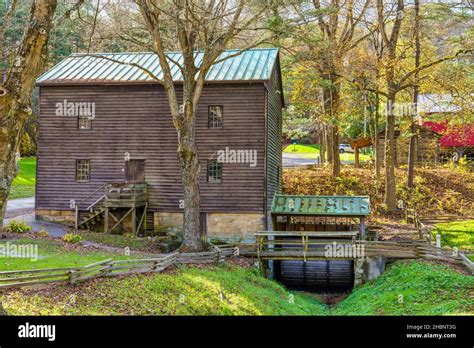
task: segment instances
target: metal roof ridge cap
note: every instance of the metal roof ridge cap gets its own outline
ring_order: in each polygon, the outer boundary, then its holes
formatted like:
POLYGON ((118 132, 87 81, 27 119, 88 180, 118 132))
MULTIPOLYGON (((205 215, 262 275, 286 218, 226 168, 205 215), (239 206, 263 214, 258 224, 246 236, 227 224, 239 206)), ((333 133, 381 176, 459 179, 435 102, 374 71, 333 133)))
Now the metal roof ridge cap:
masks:
POLYGON ((307 195, 289 194, 275 194, 275 196, 295 197, 367 197, 371 198, 370 197, 369 195, 307 195))
MULTIPOLYGON (((130 52, 99 52, 79 53, 81 52, 72 53, 64 59, 75 56, 83 56, 104 55, 122 55, 127 54, 125 55, 146 54, 156 54, 156 52, 150 51, 140 51, 134 52, 128 51, 130 52)), ((252 51, 263 50, 280 51, 279 47, 253 47, 255 48, 241 49, 227 49, 222 52, 252 51)), ((165 54, 175 54, 177 53, 182 54, 182 51, 176 50, 171 51, 166 51, 165 54)), ((203 52, 203 50, 194 50, 195 53, 203 52)))

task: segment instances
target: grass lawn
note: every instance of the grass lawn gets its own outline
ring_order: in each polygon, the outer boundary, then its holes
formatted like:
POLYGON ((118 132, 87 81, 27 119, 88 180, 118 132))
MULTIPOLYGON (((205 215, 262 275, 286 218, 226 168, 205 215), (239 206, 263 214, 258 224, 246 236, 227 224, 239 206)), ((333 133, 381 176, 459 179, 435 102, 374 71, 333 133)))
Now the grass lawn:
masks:
POLYGON ((412 261, 410 262, 398 262, 389 266, 382 276, 355 289, 351 295, 337 305, 332 314, 339 315, 452 315, 473 314, 473 302, 469 294, 474 285, 474 276, 465 275, 455 272, 444 265, 412 261))
MULTIPOLYGON (((310 145, 308 144, 290 144, 282 151, 285 153, 292 154, 296 154, 302 158, 315 158, 319 156, 319 152, 320 144, 314 144, 310 145)), ((341 153, 340 156, 341 161, 344 161, 353 163, 355 162, 354 153, 341 153)), ((359 156, 359 160, 362 162, 370 160, 370 155, 366 155, 360 152, 359 156)))
POLYGON ((434 239, 438 232, 441 236, 441 246, 457 247, 458 249, 467 253, 469 258, 474 261, 474 220, 467 220, 465 221, 454 222, 448 223, 441 223, 436 225, 432 232, 434 239))
MULTIPOLYGON (((11 244, 19 244, 23 245, 28 244, 33 246, 37 245, 38 249, 38 259, 34 260, 27 258, 18 258, 12 257, 2 258, 0 265, 0 271, 15 270, 49 268, 76 266, 82 266, 110 258, 117 259, 122 259, 137 258, 132 256, 128 257, 124 255, 102 251, 90 251, 77 248, 73 245, 68 245, 58 241, 42 239, 23 238, 14 241, 10 240, 8 242, 11 244)), ((7 241, 1 241, 4 245, 7 241)))
MULTIPOLYGON (((83 240, 86 240, 92 242, 103 244, 114 247, 121 248, 129 247, 132 250, 140 251, 145 252, 155 252, 153 253, 166 252, 159 246, 160 239, 168 243, 170 239, 167 237, 160 237, 156 236, 152 239, 139 237, 130 234, 124 235, 116 235, 100 232, 82 231, 78 233, 82 236, 83 240)), ((179 247, 179 243, 178 245, 171 244, 170 246, 174 251, 173 247, 179 247)))
POLYGON ((326 314, 326 307, 310 296, 302 294, 293 294, 277 283, 262 277, 257 270, 224 265, 207 268, 183 267, 174 272, 151 275, 140 275, 123 278, 111 278, 85 283, 78 286, 62 285, 42 291, 37 291, 30 294, 20 291, 15 291, 4 295, 1 301, 7 313, 13 315, 194 315, 308 315, 312 314, 321 315, 326 314), (71 294, 76 294, 76 303, 69 303, 71 294))
MULTIPOLYGON (((60 284, 44 289, 13 290, 0 294, 0 300, 7 313, 13 315, 451 315, 472 314, 472 301, 468 295, 474 284, 474 277, 458 273, 443 265, 414 261, 393 263, 381 277, 356 288, 348 297, 334 307, 328 307, 319 301, 317 295, 300 292, 291 292, 276 282, 265 278, 255 269, 246 269, 231 265, 200 267, 182 266, 159 274, 137 275, 120 278, 106 278, 89 281, 78 285, 60 284), (75 295, 76 302, 70 303, 71 295, 75 295)), ((116 255, 99 252, 83 254, 71 251, 67 252, 53 243, 49 246, 42 245, 39 252, 44 258, 37 261, 34 266, 7 259, 7 264, 2 264, 2 268, 14 269, 21 268, 62 266, 75 264, 82 265, 116 255)))
POLYGON ((319 155, 319 153, 320 145, 318 144, 289 144, 291 145, 287 145, 283 152, 287 153, 291 153, 301 155, 311 155, 311 158, 314 158, 319 155))
POLYGON ((19 164, 20 168, 17 177, 14 179, 9 197, 9 199, 32 197, 35 195, 36 169, 36 157, 31 157, 29 158, 21 158, 19 164))

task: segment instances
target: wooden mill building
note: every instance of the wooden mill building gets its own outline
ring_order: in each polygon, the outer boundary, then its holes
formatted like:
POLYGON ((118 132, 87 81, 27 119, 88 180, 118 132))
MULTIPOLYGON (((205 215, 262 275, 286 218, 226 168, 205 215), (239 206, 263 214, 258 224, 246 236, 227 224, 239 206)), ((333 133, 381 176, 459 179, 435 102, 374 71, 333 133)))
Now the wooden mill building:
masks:
MULTIPOLYGON (((93 54, 93 56, 72 55, 41 76, 37 81, 40 91, 39 137, 36 194, 36 217, 48 220, 75 222, 81 228, 98 223, 106 232, 122 226, 128 221, 134 231, 153 226, 155 230, 171 226, 182 227, 183 195, 177 152, 177 137, 164 88, 140 68, 126 63, 137 64, 162 78, 162 72, 155 53, 93 54)), ((263 48, 243 51, 230 50, 223 53, 221 58, 229 57, 212 67, 206 78, 207 82, 198 106, 196 125, 196 138, 200 161, 201 219, 202 227, 212 236, 241 238, 248 234, 268 227, 272 199, 281 189, 282 117, 283 97, 278 49, 263 48)), ((182 75, 177 65, 171 63, 179 98, 182 92, 182 75)), ((168 54, 171 62, 183 61, 180 52, 172 52, 168 54)), ((197 63, 202 56, 199 51, 196 56, 197 63)))

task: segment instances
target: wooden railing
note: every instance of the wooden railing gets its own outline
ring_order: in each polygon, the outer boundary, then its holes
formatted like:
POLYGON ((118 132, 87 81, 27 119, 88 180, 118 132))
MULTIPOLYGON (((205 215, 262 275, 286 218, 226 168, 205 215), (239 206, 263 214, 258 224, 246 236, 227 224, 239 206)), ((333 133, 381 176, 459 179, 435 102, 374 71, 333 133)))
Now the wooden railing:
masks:
MULTIPOLYGON (((101 213, 107 208, 132 208, 132 210, 138 207, 147 207, 147 188, 146 183, 105 183, 93 192, 82 199, 75 204, 75 227, 76 231, 80 227, 81 211, 88 211, 90 212, 97 211, 101 213), (86 202, 88 202, 89 206, 84 206, 86 202), (90 203, 91 199, 94 202, 90 203)), ((144 221, 146 213, 143 213, 139 225, 138 230, 139 230, 144 221)), ((109 214, 106 210, 106 216, 109 214)))
POLYGON ((109 183, 105 185, 105 201, 107 206, 112 207, 116 206, 120 207, 123 206, 142 205, 146 204, 146 183, 109 183))
POLYGON ((403 207, 401 207, 405 212, 405 219, 407 223, 413 223, 414 226, 418 231, 420 238, 421 238, 427 241, 431 244, 432 242, 432 233, 431 235, 432 228, 423 224, 417 211, 413 204, 406 200, 402 200, 403 204, 403 207))
MULTIPOLYGON (((95 196, 96 195, 102 190, 105 188, 106 184, 103 184, 97 189, 93 192, 82 199, 76 202, 74 202, 75 216, 75 229, 77 230, 79 226, 79 222, 81 206, 82 205, 88 200, 95 196)), ((85 210, 89 210, 94 209, 92 208, 106 197, 103 193, 99 198, 95 200, 93 204, 88 206, 85 210)))
POLYGON ((240 244, 240 255, 270 260, 301 260, 342 259, 366 257, 381 257, 399 259, 417 259, 436 260, 451 263, 462 264, 470 267, 465 261, 465 257, 455 250, 433 246, 424 240, 416 241, 374 241, 343 239, 317 235, 321 232, 278 232, 267 231, 255 233, 255 243, 240 244), (327 254, 328 247, 334 246, 335 243, 350 252, 352 249, 352 254, 343 253, 341 257, 337 253, 327 254))

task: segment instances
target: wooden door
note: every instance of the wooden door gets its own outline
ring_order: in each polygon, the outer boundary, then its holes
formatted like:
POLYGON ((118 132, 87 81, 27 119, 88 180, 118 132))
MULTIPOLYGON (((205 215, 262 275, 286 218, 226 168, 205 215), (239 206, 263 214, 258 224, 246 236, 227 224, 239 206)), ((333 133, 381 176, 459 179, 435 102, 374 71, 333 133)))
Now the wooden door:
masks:
POLYGON ((145 182, 145 159, 130 159, 130 160, 126 162, 125 169, 125 181, 128 183, 141 183, 145 182))

